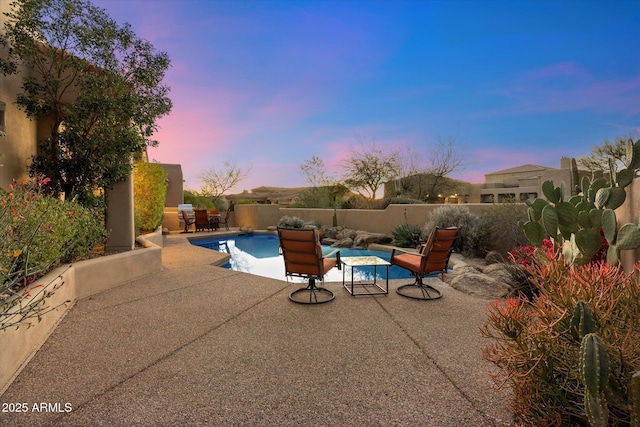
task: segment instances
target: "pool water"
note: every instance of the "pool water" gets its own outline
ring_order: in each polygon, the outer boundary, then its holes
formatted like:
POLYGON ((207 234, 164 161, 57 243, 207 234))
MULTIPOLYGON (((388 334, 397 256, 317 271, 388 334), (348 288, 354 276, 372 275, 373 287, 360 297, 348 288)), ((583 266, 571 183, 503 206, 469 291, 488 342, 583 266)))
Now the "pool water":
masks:
MULTIPOLYGON (((279 253, 279 240, 277 234, 254 233, 254 234, 192 240, 191 244, 230 254, 231 258, 230 262, 221 266, 225 268, 271 278, 286 280, 283 257, 279 253)), ((344 248, 335 248, 323 245, 323 253, 327 254, 336 249, 340 250, 341 257, 354 256, 376 256, 389 261, 391 253, 387 252, 371 250, 344 248)), ((372 280, 374 267, 354 267, 354 280, 372 280)), ((389 279, 397 279, 414 278, 407 270, 396 266, 389 266, 389 279)), ((325 281, 332 282, 341 282, 343 278, 343 272, 334 268, 325 277, 325 281)), ((376 272, 378 279, 386 279, 386 267, 377 267, 376 272)), ((351 280, 351 268, 345 268, 345 280, 351 280)))

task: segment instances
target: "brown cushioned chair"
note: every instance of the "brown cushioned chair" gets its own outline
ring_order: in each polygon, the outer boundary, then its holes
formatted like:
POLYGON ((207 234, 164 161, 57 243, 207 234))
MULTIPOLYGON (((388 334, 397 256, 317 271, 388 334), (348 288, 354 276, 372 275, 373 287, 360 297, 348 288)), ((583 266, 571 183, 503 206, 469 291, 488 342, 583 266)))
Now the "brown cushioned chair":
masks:
POLYGON ((429 300, 441 298, 441 292, 433 287, 423 283, 423 278, 428 275, 435 273, 440 273, 441 277, 447 271, 449 259, 455 242, 458 236, 458 227, 442 228, 434 227, 429 236, 428 240, 419 253, 413 252, 409 252, 398 249, 392 251, 390 262, 394 265, 407 269, 415 276, 415 283, 403 285, 397 288, 397 293, 403 296, 410 298, 424 300, 429 300))
POLYGON ((189 233, 189 229, 191 225, 195 223, 195 219, 190 217, 189 212, 185 210, 181 210, 181 215, 183 220, 185 224, 184 231, 181 233, 189 233))
POLYGON ((334 299, 334 293, 323 287, 316 286, 316 280, 322 281, 325 274, 332 268, 337 266, 341 270, 340 253, 337 249, 326 255, 323 254, 319 239, 319 233, 317 229, 292 229, 278 228, 278 234, 280 242, 280 249, 284 258, 286 277, 300 277, 308 279, 308 286, 296 290, 288 296, 291 301, 304 304, 316 304, 328 302, 334 299), (336 254, 336 258, 328 258, 334 254, 336 254))
POLYGON ((218 225, 224 225, 226 230, 228 231, 229 229, 228 220, 229 222, 230 211, 228 208, 227 210, 224 218, 219 218, 218 223, 218 225))
POLYGON ((195 220, 195 226, 196 232, 199 231, 207 229, 210 230, 211 228, 208 216, 206 210, 194 210, 195 220))

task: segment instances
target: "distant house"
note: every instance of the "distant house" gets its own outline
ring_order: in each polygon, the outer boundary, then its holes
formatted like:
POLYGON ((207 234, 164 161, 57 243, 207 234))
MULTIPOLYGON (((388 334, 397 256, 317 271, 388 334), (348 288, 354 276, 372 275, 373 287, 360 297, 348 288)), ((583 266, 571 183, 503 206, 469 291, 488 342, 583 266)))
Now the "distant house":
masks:
MULTIPOLYGON (((443 188, 449 189, 448 194, 438 194, 437 203, 498 203, 508 200, 522 202, 542 196, 542 185, 545 181, 552 180, 557 187, 563 182, 565 186, 565 199, 569 198, 584 176, 591 176, 590 171, 578 170, 570 158, 563 157, 560 161, 560 168, 556 168, 532 164, 526 164, 485 174, 485 183, 471 183, 447 178, 446 184, 443 188)), ((420 174, 404 179, 406 188, 402 194, 416 198, 415 191, 419 186, 423 190, 428 187, 433 178, 426 174, 420 174)), ((385 183, 385 197, 392 197, 398 193, 401 186, 400 180, 385 183)))
POLYGON ((560 168, 555 168, 532 164, 527 164, 519 166, 485 174, 485 181, 480 190, 480 202, 485 203, 501 202, 507 199, 523 202, 527 200, 542 196, 542 184, 546 181, 553 181, 556 186, 564 183, 565 192, 564 196, 567 200, 585 175, 590 176, 590 172, 578 170, 570 158, 562 157, 560 163, 560 168))

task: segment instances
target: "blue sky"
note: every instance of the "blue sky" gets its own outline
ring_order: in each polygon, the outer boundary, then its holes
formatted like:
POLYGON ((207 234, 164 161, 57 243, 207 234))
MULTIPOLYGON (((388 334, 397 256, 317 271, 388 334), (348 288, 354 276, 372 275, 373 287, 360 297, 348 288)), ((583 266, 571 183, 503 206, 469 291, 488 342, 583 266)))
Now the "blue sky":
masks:
POLYGON ((578 157, 589 153, 592 146, 620 135, 640 136, 640 0, 572 1, 482 1, 369 1, 365 0, 273 1, 93 0, 120 23, 129 22, 136 33, 170 56, 172 64, 164 82, 171 87, 172 113, 159 121, 158 148, 149 150, 150 158, 164 163, 181 163, 187 188, 199 189, 201 172, 230 160, 251 171, 233 192, 262 186, 292 186, 306 185, 298 166, 315 155, 323 158, 331 176, 342 175, 341 163, 350 149, 367 140, 392 149, 409 149, 425 162, 435 141, 455 139, 469 161, 464 171, 451 176, 473 182, 483 182, 483 174, 527 163, 558 167, 561 156, 578 157))

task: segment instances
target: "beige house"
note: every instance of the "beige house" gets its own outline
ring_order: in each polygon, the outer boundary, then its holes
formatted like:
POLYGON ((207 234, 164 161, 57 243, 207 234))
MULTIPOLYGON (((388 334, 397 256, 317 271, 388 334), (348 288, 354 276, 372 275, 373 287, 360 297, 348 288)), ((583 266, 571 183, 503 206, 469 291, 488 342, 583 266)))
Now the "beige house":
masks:
POLYGON ((542 196, 542 184, 546 181, 553 181, 557 187, 563 181, 565 190, 564 199, 570 198, 583 176, 591 176, 590 172, 576 169, 570 158, 564 157, 560 161, 560 168, 555 168, 531 164, 527 164, 511 168, 485 174, 485 182, 480 188, 480 202, 485 203, 499 202, 509 199, 522 202, 542 196))

